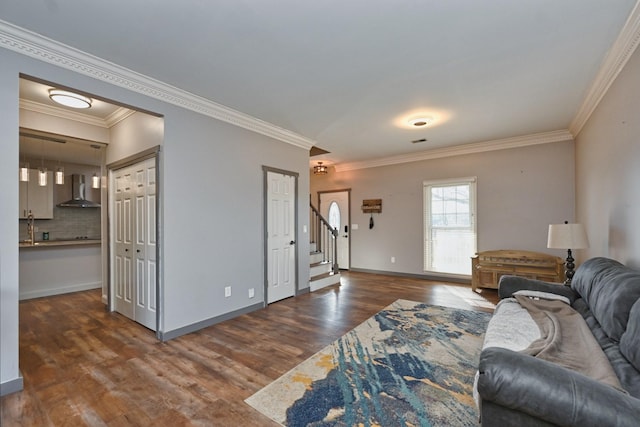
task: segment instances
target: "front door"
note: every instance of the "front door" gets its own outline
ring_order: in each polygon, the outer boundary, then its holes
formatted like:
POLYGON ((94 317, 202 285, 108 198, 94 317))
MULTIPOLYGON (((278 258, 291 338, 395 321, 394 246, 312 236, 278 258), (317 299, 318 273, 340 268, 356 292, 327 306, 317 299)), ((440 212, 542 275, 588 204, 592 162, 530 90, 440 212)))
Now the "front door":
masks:
POLYGON ((155 157, 112 172, 113 202, 113 231, 112 241, 114 254, 112 258, 114 307, 116 311, 155 331, 156 327, 157 284, 156 263, 156 174, 155 157))
POLYGON ((328 221, 331 226, 338 229, 337 244, 337 258, 339 269, 350 269, 350 212, 349 207, 350 191, 346 190, 333 192, 323 192, 319 193, 320 200, 319 203, 321 215, 328 221))
POLYGON ((295 295, 296 287, 296 243, 295 220, 295 176, 285 174, 272 171, 266 171, 266 200, 267 252, 266 260, 267 266, 267 299, 267 303, 272 303, 295 295))

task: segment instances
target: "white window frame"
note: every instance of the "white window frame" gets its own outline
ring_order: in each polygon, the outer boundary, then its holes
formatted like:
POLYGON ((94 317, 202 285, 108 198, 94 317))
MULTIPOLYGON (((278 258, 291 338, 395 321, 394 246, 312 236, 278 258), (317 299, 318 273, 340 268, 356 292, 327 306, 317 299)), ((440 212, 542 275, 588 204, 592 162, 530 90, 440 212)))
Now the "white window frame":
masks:
POLYGON ((424 218, 423 223, 424 227, 423 242, 423 256, 424 264, 423 271, 444 276, 467 278, 471 277, 471 258, 477 250, 477 177, 467 177, 437 180, 423 181, 423 206, 424 218), (468 272, 451 272, 443 271, 432 266, 431 257, 432 248, 431 201, 431 188, 436 187, 456 186, 458 185, 469 185, 469 191, 470 226, 467 228, 472 234, 472 239, 474 241, 470 243, 469 253, 461 256, 468 259, 468 272))

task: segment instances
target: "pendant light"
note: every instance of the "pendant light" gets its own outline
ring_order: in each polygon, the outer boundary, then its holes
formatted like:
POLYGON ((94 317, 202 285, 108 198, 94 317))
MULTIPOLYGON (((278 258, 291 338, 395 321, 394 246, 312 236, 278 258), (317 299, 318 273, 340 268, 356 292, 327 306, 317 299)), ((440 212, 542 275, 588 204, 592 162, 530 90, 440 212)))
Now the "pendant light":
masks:
MULTIPOLYGON (((99 189, 100 187, 100 175, 99 177, 97 173, 94 173, 92 177, 92 188, 95 189, 99 189)), ((98 164, 98 168, 101 169, 99 151, 101 148, 99 145, 95 144, 90 146, 96 150, 96 163, 98 164)))
POLYGON ((29 180, 29 164, 26 160, 26 156, 24 156, 24 161, 20 164, 19 173, 19 181, 24 182, 28 182, 29 180))
POLYGON ((328 171, 327 166, 323 165, 323 162, 318 162, 318 165, 314 166, 313 169, 313 173, 317 175, 326 175, 328 171))
POLYGON ((41 143, 41 165, 38 170, 38 182, 39 186, 46 186, 47 184, 47 170, 45 166, 44 165, 44 152, 43 143, 41 143))
POLYGON ((58 185, 63 185, 64 183, 64 169, 65 168, 60 165, 60 160, 58 160, 58 165, 55 174, 55 184, 58 185))

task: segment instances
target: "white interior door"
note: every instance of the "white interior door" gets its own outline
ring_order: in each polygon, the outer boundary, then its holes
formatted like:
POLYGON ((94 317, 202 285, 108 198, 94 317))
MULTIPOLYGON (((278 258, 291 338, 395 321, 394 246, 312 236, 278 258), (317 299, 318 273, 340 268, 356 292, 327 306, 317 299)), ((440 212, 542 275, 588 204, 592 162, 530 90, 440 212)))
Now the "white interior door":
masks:
POLYGON ((350 269, 350 231, 349 191, 339 191, 337 192, 326 192, 320 193, 320 211, 322 216, 327 219, 331 226, 338 229, 337 246, 337 258, 339 269, 350 269))
POLYGON ((157 281, 156 268, 156 176, 155 157, 113 172, 113 233, 112 237, 114 252, 112 261, 114 306, 116 311, 155 331, 157 305, 156 285, 157 281))
POLYGON ((114 298, 114 310, 132 319, 134 318, 133 297, 133 242, 131 221, 132 217, 132 199, 133 195, 131 174, 128 169, 116 171, 113 176, 112 184, 113 204, 113 224, 111 237, 113 252, 111 266, 113 272, 112 277, 112 290, 114 298))
POLYGON ((267 304, 294 296, 296 287, 295 262, 296 258, 295 211, 295 177, 274 172, 267 170, 267 216, 266 220, 267 226, 267 304))
POLYGON ((136 266, 135 271, 136 291, 134 320, 155 331, 156 327, 156 240, 156 176, 155 157, 134 166, 135 218, 135 254, 136 266))

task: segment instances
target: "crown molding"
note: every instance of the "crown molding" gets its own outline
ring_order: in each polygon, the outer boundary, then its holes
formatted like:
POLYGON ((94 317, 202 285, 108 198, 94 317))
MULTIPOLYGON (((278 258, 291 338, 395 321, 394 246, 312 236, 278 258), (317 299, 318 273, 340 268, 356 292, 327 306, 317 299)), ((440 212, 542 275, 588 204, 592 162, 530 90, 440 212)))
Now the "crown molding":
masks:
POLYGON ((122 107, 120 107, 104 119, 104 121, 107 127, 110 128, 118 123, 136 113, 137 111, 122 107))
POLYGON ((572 141, 574 136, 567 130, 558 130, 549 132, 540 133, 508 138, 436 149, 415 153, 406 154, 365 161, 338 164, 334 165, 336 172, 340 172, 412 162, 428 160, 461 155, 478 153, 529 146, 550 143, 568 141, 572 141))
POLYGON ((621 31, 618 37, 610 49, 601 66, 599 71, 591 85, 576 115, 570 124, 569 129, 572 134, 577 136, 580 132, 602 99, 640 43, 640 0, 638 0, 621 31))
POLYGON ((123 88, 237 126, 307 150, 314 145, 315 141, 285 129, 201 97, 115 64, 2 20, 0 20, 0 46, 13 51, 123 88))
POLYGON ((20 109, 22 109, 34 112, 48 115, 56 117, 80 122, 86 124, 104 128, 109 127, 103 119, 89 115, 73 111, 63 109, 24 99, 20 99, 19 104, 20 109))

